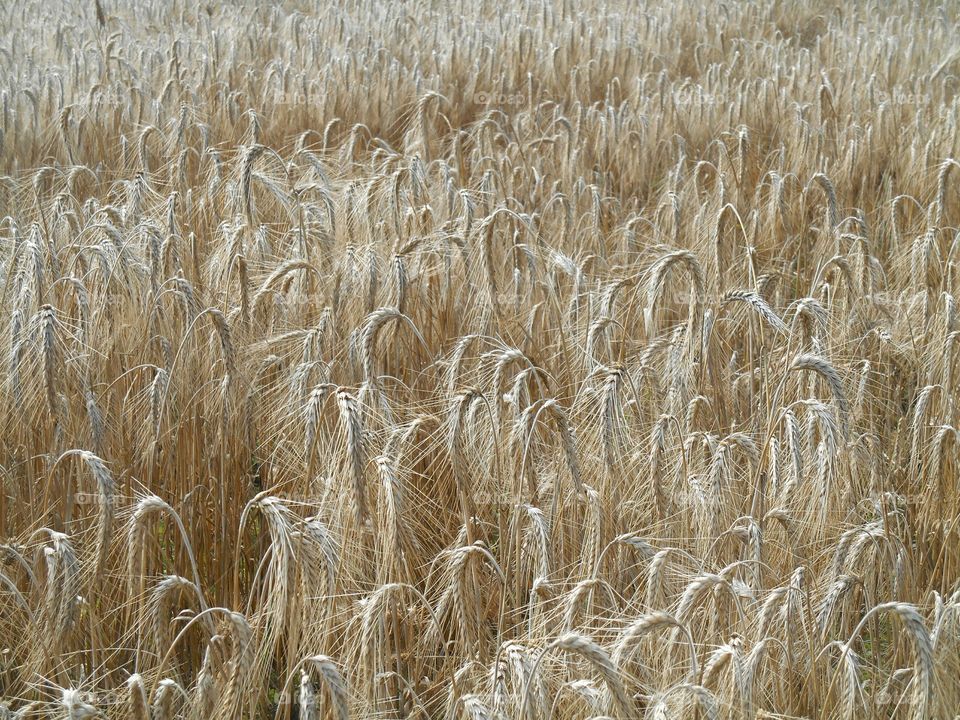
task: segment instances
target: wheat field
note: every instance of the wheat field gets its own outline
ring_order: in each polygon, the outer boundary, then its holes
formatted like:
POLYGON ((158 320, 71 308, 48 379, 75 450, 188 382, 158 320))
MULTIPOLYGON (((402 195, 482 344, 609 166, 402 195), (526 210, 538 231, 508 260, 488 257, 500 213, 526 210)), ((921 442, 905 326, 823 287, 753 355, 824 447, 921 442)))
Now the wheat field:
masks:
POLYGON ((548 720, 552 719, 954 718, 960 711, 960 317, 960 73, 959 6, 921 2, 669 4, 557 0, 442 2, 435 0, 195 4, 181 0, 22 0, 0 3, 0 718, 548 720))

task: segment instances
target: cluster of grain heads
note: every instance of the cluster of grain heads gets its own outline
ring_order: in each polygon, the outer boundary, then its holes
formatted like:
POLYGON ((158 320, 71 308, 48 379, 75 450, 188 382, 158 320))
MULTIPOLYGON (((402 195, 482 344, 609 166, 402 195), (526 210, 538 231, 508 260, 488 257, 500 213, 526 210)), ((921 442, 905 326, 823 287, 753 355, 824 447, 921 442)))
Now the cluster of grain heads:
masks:
POLYGON ((792 0, 759 14, 753 5, 583 8, 565 0, 450 8, 352 0, 330 14, 315 7, 173 6, 152 0, 46 3, 28 0, 0 7, 0 509, 0 718, 337 718, 544 720, 555 718, 949 717, 960 703, 960 464, 958 460, 959 217, 956 7, 928 10, 906 2, 813 9, 792 0))

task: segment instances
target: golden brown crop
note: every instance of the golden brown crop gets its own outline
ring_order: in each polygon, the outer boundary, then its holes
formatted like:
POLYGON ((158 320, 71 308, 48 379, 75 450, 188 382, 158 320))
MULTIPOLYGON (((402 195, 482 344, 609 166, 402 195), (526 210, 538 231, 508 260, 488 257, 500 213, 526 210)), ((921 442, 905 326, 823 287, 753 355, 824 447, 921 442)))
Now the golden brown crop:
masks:
POLYGON ((0 4, 0 720, 4 718, 547 720, 551 718, 952 718, 960 705, 960 385, 956 370, 960 252, 960 55, 955 4, 801 2, 643 5, 632 2, 374 2, 187 3, 180 0, 25 0, 0 4))

